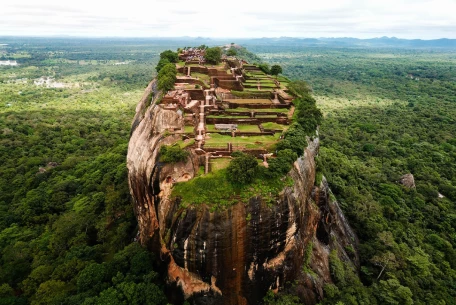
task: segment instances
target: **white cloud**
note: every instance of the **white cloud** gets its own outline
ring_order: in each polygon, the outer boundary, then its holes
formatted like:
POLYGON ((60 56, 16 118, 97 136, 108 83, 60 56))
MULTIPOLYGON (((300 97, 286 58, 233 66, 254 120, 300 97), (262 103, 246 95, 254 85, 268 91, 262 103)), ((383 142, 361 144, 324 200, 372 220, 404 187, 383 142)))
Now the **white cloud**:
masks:
POLYGON ((234 0, 226 1, 204 0, 193 1, 175 0, 151 0, 109 1, 83 0, 75 1, 53 0, 14 0, 0 5, 0 35, 64 35, 97 36, 175 37, 182 36, 227 37, 274 37, 283 36, 306 37, 336 37, 347 36, 363 38, 381 36, 394 36, 404 38, 456 38, 456 0, 392 0, 372 1, 350 0, 326 1, 302 1, 296 0, 258 1, 234 0))

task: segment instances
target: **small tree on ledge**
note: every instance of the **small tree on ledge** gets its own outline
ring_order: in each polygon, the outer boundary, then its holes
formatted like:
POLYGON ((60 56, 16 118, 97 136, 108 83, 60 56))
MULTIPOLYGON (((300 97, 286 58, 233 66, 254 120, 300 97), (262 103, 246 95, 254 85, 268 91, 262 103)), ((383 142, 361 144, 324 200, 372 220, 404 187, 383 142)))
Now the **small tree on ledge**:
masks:
POLYGON ((213 64, 218 64, 221 60, 222 55, 222 51, 220 47, 215 47, 211 48, 207 48, 204 56, 206 61, 213 64))
POLYGON ((160 162, 169 163, 174 163, 179 162, 186 161, 189 155, 189 152, 183 149, 178 145, 174 144, 176 145, 165 146, 167 145, 161 147, 160 150, 160 162))
POLYGON ((230 182, 236 184, 244 185, 252 182, 254 179, 258 169, 258 163, 254 157, 243 153, 242 152, 239 156, 234 158, 230 163, 227 169, 227 177, 230 182))
POLYGON ((275 75, 277 77, 278 74, 282 73, 282 67, 279 65, 273 65, 270 70, 271 75, 275 75))
POLYGON ((227 52, 227 56, 235 56, 237 55, 237 51, 233 48, 230 48, 227 52))

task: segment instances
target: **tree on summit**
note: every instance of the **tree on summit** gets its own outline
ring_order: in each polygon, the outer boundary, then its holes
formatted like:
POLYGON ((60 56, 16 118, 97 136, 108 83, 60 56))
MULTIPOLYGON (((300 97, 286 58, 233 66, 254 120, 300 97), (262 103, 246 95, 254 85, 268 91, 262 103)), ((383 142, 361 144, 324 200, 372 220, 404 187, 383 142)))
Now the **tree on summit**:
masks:
POLYGON ((233 48, 230 48, 227 52, 227 56, 235 56, 237 55, 237 51, 233 48))
POLYGON ((222 51, 220 47, 215 47, 211 48, 207 48, 204 56, 207 62, 214 64, 218 64, 221 61, 222 51))
POLYGON ((160 59, 166 59, 171 63, 177 63, 179 59, 178 55, 179 54, 170 50, 163 51, 165 52, 160 53, 160 59))
POLYGON ((281 73, 282 73, 282 67, 279 65, 272 65, 271 69, 270 70, 271 75, 275 75, 276 76, 281 73))
POLYGON ((254 180, 256 174, 258 169, 258 163, 253 156, 242 153, 241 152, 240 156, 234 158, 230 163, 227 169, 227 177, 229 181, 233 183, 242 185, 250 183, 254 180))

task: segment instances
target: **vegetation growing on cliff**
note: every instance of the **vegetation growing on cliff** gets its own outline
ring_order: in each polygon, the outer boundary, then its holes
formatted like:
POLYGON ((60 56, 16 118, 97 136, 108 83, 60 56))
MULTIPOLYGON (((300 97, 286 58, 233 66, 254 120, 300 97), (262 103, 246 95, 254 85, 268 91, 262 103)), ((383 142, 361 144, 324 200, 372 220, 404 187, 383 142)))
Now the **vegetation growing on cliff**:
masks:
POLYGON ((157 74, 158 73, 159 73, 162 68, 166 65, 172 63, 177 63, 179 59, 177 53, 170 50, 163 51, 165 52, 160 53, 160 59, 156 67, 157 74))
POLYGON ((162 146, 160 150, 160 162, 171 163, 181 162, 186 160, 189 156, 189 152, 183 149, 177 144, 174 145, 162 146))
POLYGON ((240 153, 238 156, 231 160, 227 168, 227 178, 230 183, 238 184, 242 185, 251 183, 254 179, 258 171, 258 163, 256 159, 252 156, 246 154, 240 153))
POLYGON ((289 186, 293 183, 291 179, 270 179, 265 173, 264 167, 258 167, 258 170, 252 181, 248 184, 232 183, 227 179, 227 169, 223 169, 194 178, 184 183, 179 183, 174 186, 172 196, 179 197, 183 206, 208 204, 212 210, 223 209, 239 202, 247 202, 250 198, 258 196, 262 198, 266 203, 271 204, 276 203, 276 198, 285 186, 289 186))
POLYGON ((165 92, 170 90, 174 88, 174 84, 176 80, 177 74, 177 72, 175 64, 171 63, 167 63, 162 67, 158 73, 157 77, 157 81, 158 87, 159 89, 164 91, 165 92))

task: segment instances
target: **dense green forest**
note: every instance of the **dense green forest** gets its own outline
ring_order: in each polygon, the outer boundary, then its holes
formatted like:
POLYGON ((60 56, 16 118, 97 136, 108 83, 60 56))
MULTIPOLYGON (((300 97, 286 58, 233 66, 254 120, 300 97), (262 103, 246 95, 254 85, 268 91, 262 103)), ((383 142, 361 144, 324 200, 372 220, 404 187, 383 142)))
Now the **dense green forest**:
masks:
POLYGON ((288 77, 306 79, 313 89, 314 96, 325 117, 320 129, 321 147, 318 163, 319 171, 326 176, 333 191, 360 240, 361 268, 359 281, 353 271, 334 256, 331 265, 332 275, 336 285, 327 285, 325 304, 340 302, 344 304, 456 304, 456 230, 456 106, 456 54, 455 50, 399 49, 321 48, 297 49, 278 46, 272 50, 268 47, 251 48, 264 60, 282 65, 288 77), (397 183, 403 174, 414 174, 416 188, 408 188, 397 183))
MULTIPOLYGON (((136 105, 148 83, 154 75, 160 52, 196 43, 174 41, 69 39, 1 38, 0 43, 0 60, 16 60, 19 66, 0 66, 0 304, 166 304, 163 283, 150 254, 134 241, 137 230, 129 195, 125 159, 131 123, 136 105)), ((331 254, 331 270, 335 285, 326 286, 324 304, 455 304, 456 290, 456 208, 456 137, 456 51, 449 49, 361 48, 271 46, 258 44, 249 46, 264 62, 281 65, 286 76, 307 81, 324 116, 319 132, 322 145, 318 159, 318 169, 326 178, 360 240, 361 269, 359 275, 331 254), (396 182, 407 172, 415 176, 416 188, 406 188, 396 182)), ((270 304, 294 304, 297 300, 287 293, 278 297, 269 296, 265 301, 270 304)))
POLYGON ((1 254, 0 277, 0 304, 166 304, 161 278, 154 270, 151 254, 134 242, 136 223, 129 194, 125 161, 131 122, 136 104, 153 75, 161 47, 150 45, 144 46, 76 40, 33 40, 17 39, 0 48, 0 59, 18 60, 19 66, 0 66, 0 248, 1 254), (48 77, 53 78, 48 86, 34 83, 48 77))

